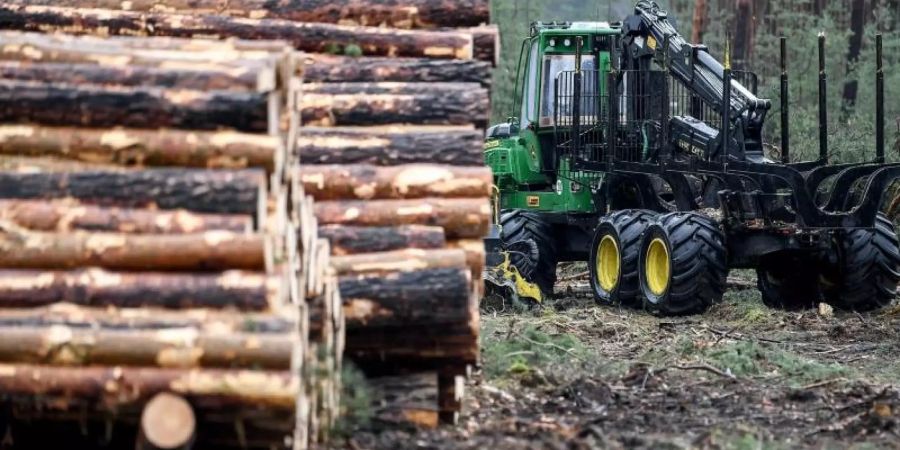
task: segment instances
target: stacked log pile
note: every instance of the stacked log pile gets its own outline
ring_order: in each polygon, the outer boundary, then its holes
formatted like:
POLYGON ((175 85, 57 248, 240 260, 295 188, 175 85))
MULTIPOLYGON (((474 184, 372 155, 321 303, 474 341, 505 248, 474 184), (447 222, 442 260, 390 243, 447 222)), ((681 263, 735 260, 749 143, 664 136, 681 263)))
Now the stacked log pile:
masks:
MULTIPOLYGON (((478 302, 484 253, 481 241, 490 221, 490 173, 482 164, 482 136, 489 117, 490 76, 499 54, 498 28, 489 25, 489 0, 401 0, 392 2, 295 0, 274 2, 263 0, 70 0, 4 0, 0 2, 0 29, 54 31, 88 35, 124 35, 242 39, 239 54, 271 51, 264 45, 252 46, 248 39, 282 39, 301 52, 295 55, 295 73, 303 79, 281 104, 289 111, 272 123, 273 114, 225 115, 223 111, 257 106, 258 98, 229 99, 229 104, 207 91, 204 96, 178 98, 180 106, 223 105, 216 112, 225 125, 244 133, 276 128, 287 135, 285 158, 272 162, 278 180, 290 185, 288 215, 297 230, 297 249, 288 244, 288 256, 304 267, 332 256, 333 275, 339 277, 343 309, 331 314, 346 316, 346 341, 334 329, 336 346, 346 345, 346 355, 369 374, 430 372, 436 374, 439 394, 435 415, 452 422, 460 409, 460 378, 478 358, 478 302), (302 116, 304 126, 297 127, 296 118, 302 116)), ((156 114, 137 112, 127 120, 153 116, 159 126, 196 125, 190 109, 179 115, 167 113, 173 99, 151 95, 132 97, 116 92, 107 101, 119 105, 132 101, 154 106, 156 114)), ((25 61, 37 54, 58 65, 111 60, 100 55, 67 55, 65 42, 16 45, 2 51, 25 61)), ((153 47, 120 64, 156 70, 161 67, 153 47)), ((318 277, 305 274, 303 297, 329 296, 318 277)), ((31 72, 12 66, 5 70, 23 84, 31 72)), ((59 121, 60 113, 35 108, 29 114, 59 121)), ((172 152, 142 155, 142 161, 173 159, 172 152)), ((129 91, 133 73, 116 74, 129 91)), ((74 151, 83 162, 94 162, 92 152, 74 151)), ((134 160, 129 152, 118 152, 107 159, 134 160)), ((203 161, 201 150, 181 160, 203 161)), ((166 69, 179 69, 180 60, 166 65, 166 69)), ((223 155, 222 164, 232 163, 232 155, 223 155)), ((101 107, 93 116, 106 117, 101 107)), ((329 367, 339 370, 338 358, 329 367)), ((131 36, 121 42, 141 41, 131 36)))
POLYGON ((157 448, 301 448, 324 438, 338 413, 343 324, 336 274, 329 267, 329 243, 301 238, 317 230, 310 198, 292 203, 286 167, 288 138, 297 131, 291 88, 295 70, 291 46, 280 42, 195 40, 172 38, 99 38, 8 32, 0 34, 0 158, 19 158, 0 174, 0 399, 8 405, 12 421, 5 433, 24 449, 52 445, 95 442, 157 448), (44 431, 50 422, 57 431, 74 422, 77 435, 44 431))

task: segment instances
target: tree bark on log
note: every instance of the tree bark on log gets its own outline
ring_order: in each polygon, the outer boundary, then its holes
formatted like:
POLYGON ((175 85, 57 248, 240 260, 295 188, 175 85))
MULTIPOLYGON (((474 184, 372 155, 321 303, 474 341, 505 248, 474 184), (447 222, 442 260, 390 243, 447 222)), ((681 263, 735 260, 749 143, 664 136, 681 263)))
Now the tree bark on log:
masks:
MULTIPOLYGON (((460 239, 450 241, 446 244, 448 248, 463 250, 465 252, 467 264, 472 273, 473 279, 481 279, 486 262, 486 253, 485 244, 482 239, 460 239)), ((482 286, 478 282, 476 286, 482 286)))
POLYGON ((28 230, 49 232, 94 231, 140 234, 182 234, 212 231, 226 231, 238 233, 250 233, 253 229, 253 218, 248 215, 197 214, 182 210, 170 211, 102 207, 65 201, 7 200, 0 200, 0 220, 8 221, 28 230))
POLYGON ((398 126, 396 127, 345 127, 327 128, 305 127, 301 129, 297 144, 297 150, 302 164, 370 164, 387 166, 414 163, 429 163, 468 166, 484 165, 483 146, 483 135, 481 131, 466 127, 432 127, 398 126))
POLYGON ((379 199, 407 199, 431 197, 446 198, 490 197, 493 184, 493 177, 490 167, 464 167, 429 164, 417 164, 388 167, 365 165, 305 165, 301 167, 300 173, 305 193, 312 196, 316 201, 354 199, 364 200, 379 199))
POLYGON ((109 269, 134 270, 170 270, 193 271, 238 269, 249 270, 263 270, 266 261, 263 236, 238 234, 217 231, 197 234, 173 235, 137 235, 102 233, 85 234, 81 233, 57 234, 11 230, 5 225, 0 234, 0 268, 19 269, 68 269, 94 266, 109 269))
POLYGON ((160 393, 155 396, 145 405, 140 418, 136 450, 190 450, 193 445, 196 433, 196 417, 192 407, 183 397, 167 393, 160 393))
MULTIPOLYGON (((191 328, 206 332, 233 333, 290 333, 297 328, 297 319, 282 313, 261 313, 224 309, 162 309, 158 307, 141 306, 133 308, 100 308, 93 306, 80 306, 69 303, 55 303, 44 307, 10 308, 5 305, 0 310, 0 326, 23 327, 42 327, 59 325, 80 328, 98 328, 144 330, 151 330, 191 328)), ((151 300, 143 303, 148 305, 155 302, 151 300)))
POLYGON ((276 19, 253 19, 211 15, 191 15, 147 13, 47 6, 8 5, 0 7, 0 28, 25 31, 61 31, 78 34, 137 35, 180 37, 202 36, 206 37, 252 39, 271 39, 288 41, 298 50, 319 53, 343 52, 346 47, 353 46, 369 56, 400 56, 454 59, 471 59, 473 54, 473 34, 460 31, 436 31, 402 30, 314 23, 305 23, 276 19))
POLYGON ((458 367, 477 363, 479 356, 478 333, 467 325, 446 325, 423 327, 411 325, 398 328, 362 327, 348 328, 345 357, 354 362, 368 373, 408 373, 417 371, 441 369, 448 367, 458 367))
POLYGON ((48 156, 94 163, 116 164, 130 166, 169 166, 207 168, 236 168, 261 167, 271 172, 274 168, 275 155, 283 150, 282 138, 274 136, 223 131, 191 131, 164 129, 154 130, 113 128, 109 129, 97 129, 70 127, 48 127, 32 125, 0 125, 0 154, 35 156, 48 156))
POLYGON ((35 123, 60 126, 76 124, 88 127, 110 127, 121 126, 139 128, 158 128, 162 127, 207 130, 226 128, 249 132, 268 132, 272 123, 278 123, 278 117, 270 117, 268 94, 213 91, 173 90, 144 87, 139 88, 84 86, 69 86, 32 82, 0 80, 0 120, 9 123, 35 123))
POLYGON ((464 125, 473 123, 477 126, 485 126, 489 118, 489 96, 487 90, 474 83, 387 83, 310 83, 305 85, 299 107, 305 124, 323 126, 368 125, 403 123, 435 125, 464 125))
POLYGON ((490 88, 492 81, 491 64, 485 61, 471 60, 446 60, 426 58, 398 58, 352 57, 317 54, 306 54, 298 68, 302 71, 304 80, 310 82, 463 82, 479 83, 486 88, 490 88))
POLYGON ((71 85, 84 85, 134 87, 153 87, 169 89, 207 91, 219 90, 224 91, 242 91, 262 93, 275 90, 276 84, 274 71, 228 71, 216 70, 200 66, 200 70, 166 69, 147 67, 112 67, 89 64, 49 63, 34 64, 15 61, 2 61, 0 65, 0 79, 71 85))
POLYGON ((399 327, 416 326, 466 324, 470 322, 472 312, 470 290, 471 277, 467 269, 446 268, 401 272, 340 276, 339 285, 344 304, 344 316, 348 330, 399 327))
POLYGON ((144 330, 78 328, 55 325, 47 327, 12 327, 0 328, 0 359, 5 362, 70 366, 153 366, 175 368, 214 367, 258 367, 268 369, 289 369, 295 344, 292 334, 208 333, 189 328, 176 329, 144 330))
POLYGON ((333 225, 319 226, 319 236, 328 239, 331 245, 332 254, 336 256, 368 253, 394 251, 411 248, 416 249, 439 249, 445 247, 446 243, 443 227, 411 225, 392 227, 364 227, 333 225))
POLYGON ((456 269, 467 268, 466 253, 458 249, 406 249, 393 251, 331 257, 331 267, 342 277, 350 275, 407 272, 435 269, 456 269))
POLYGON ((149 207, 164 209, 181 209, 205 213, 248 214, 258 217, 265 200, 266 178, 263 170, 234 170, 153 169, 138 171, 92 171, 61 173, 0 172, 0 198, 11 199, 56 199, 71 198, 90 204, 138 208, 149 207))
POLYGON ((234 308, 244 311, 266 311, 277 310, 286 296, 279 279, 258 273, 233 271, 218 274, 190 273, 126 272, 120 273, 94 269, 82 269, 69 271, 13 270, 0 270, 0 308, 38 307, 63 302, 80 305, 99 307, 131 308, 150 307, 171 309, 194 308, 208 308, 217 309, 234 308))
MULTIPOLYGON (((338 23, 345 24, 351 23, 366 26, 381 26, 397 28, 432 28, 476 26, 490 21, 490 9, 488 0, 465 0, 461 1, 439 0, 397 0, 377 2, 362 0, 346 0, 336 1, 314 0, 229 0, 133 0, 128 3, 128 11, 155 12, 172 12, 202 14, 221 14, 239 17, 274 18, 300 22, 338 23)), ((12 0, 7 3, 49 6, 110 9, 115 10, 124 9, 122 0, 12 0)))
POLYGON ((320 224, 327 225, 386 226, 417 224, 444 227, 447 238, 480 238, 486 235, 490 220, 490 205, 488 199, 439 199, 430 198, 411 200, 338 201, 316 202, 315 212, 320 224))
POLYGON ((473 55, 475 59, 491 63, 494 68, 500 64, 500 32, 497 25, 484 25, 468 29, 473 34, 473 55))
POLYGON ((58 406, 67 401, 84 401, 110 408, 144 403, 153 396, 161 392, 170 392, 185 396, 196 407, 214 407, 247 406, 255 408, 267 407, 273 410, 294 411, 299 382, 298 377, 287 371, 262 371, 211 369, 190 369, 111 367, 59 367, 19 364, 0 364, 0 389, 6 396, 16 398, 52 398, 58 406))

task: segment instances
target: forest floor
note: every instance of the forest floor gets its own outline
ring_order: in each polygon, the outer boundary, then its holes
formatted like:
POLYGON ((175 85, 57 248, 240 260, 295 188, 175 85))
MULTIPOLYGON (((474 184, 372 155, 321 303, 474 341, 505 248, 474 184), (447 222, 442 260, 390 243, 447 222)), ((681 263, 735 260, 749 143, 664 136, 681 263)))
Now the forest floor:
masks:
POLYGON ((372 449, 426 448, 443 449, 551 449, 644 448, 663 449, 900 448, 900 306, 877 313, 863 314, 822 311, 785 312, 766 308, 761 302, 752 273, 744 271, 731 275, 742 288, 730 288, 723 302, 703 315, 680 318, 658 318, 644 312, 596 305, 588 295, 568 295, 532 310, 487 305, 482 308, 482 367, 470 381, 459 426, 427 430, 397 429, 375 432, 357 428, 341 447, 372 449))

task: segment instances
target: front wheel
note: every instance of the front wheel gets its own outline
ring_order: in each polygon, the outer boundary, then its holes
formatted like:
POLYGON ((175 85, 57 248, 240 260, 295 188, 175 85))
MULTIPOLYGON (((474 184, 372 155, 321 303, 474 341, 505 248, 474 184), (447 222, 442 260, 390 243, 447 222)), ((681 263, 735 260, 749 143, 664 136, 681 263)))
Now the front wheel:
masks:
POLYGON ((645 210, 621 210, 613 213, 603 218, 594 235, 589 265, 590 271, 590 283, 596 302, 603 304, 620 304, 632 307, 641 306, 638 266, 641 239, 643 234, 656 218, 658 213, 645 210))
POLYGON ((501 213, 501 241, 503 248, 508 250, 510 254, 510 262, 526 280, 537 285, 546 299, 552 297, 556 280, 557 254, 552 226, 541 218, 540 214, 519 210, 512 210, 501 213))
POLYGON ((642 240, 639 265, 640 287, 645 300, 645 307, 653 313, 666 316, 695 314, 704 312, 712 305, 721 301, 724 294, 728 269, 724 235, 714 220, 696 213, 675 212, 660 216, 655 224, 649 226, 642 240))

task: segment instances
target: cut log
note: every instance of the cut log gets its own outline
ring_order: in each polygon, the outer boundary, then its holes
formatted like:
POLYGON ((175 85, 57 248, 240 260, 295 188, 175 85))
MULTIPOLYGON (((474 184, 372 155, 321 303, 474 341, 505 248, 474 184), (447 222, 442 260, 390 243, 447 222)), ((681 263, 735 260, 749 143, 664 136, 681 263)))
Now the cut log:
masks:
POLYGON ((208 91, 217 90, 260 92, 268 92, 275 89, 275 71, 235 70, 231 71, 217 70, 199 66, 197 70, 180 69, 166 69, 147 67, 113 67, 90 64, 51 63, 34 64, 11 61, 2 61, 0 65, 0 79, 74 85, 122 86, 127 87, 155 87, 171 89, 208 91))
POLYGON ((486 167, 464 167, 429 164, 415 164, 390 167, 383 167, 367 165, 303 165, 300 172, 305 192, 317 201, 349 199, 369 200, 374 199, 406 199, 432 197, 449 198, 490 197, 493 184, 493 175, 491 169, 486 167))
POLYGON ((0 198, 13 199, 56 199, 73 198, 85 203, 106 206, 135 207, 151 207, 163 209, 183 209, 197 212, 260 215, 261 204, 265 204, 266 179, 263 170, 236 170, 152 169, 139 171, 90 171, 67 173, 0 172, 0 198))
POLYGON ((388 328, 361 326, 347 329, 345 357, 365 369, 367 373, 380 374, 408 373, 425 370, 431 370, 462 366, 477 363, 479 356, 478 333, 469 326, 443 324, 438 326, 422 327, 408 324, 402 327, 388 328))
POLYGON ((207 130, 226 128, 252 132, 266 132, 270 130, 270 123, 277 123, 279 118, 270 116, 268 94, 219 91, 170 90, 148 87, 133 88, 123 87, 71 86, 33 82, 0 80, 0 121, 18 123, 37 123, 62 126, 74 124, 92 127, 107 127, 122 126, 140 128, 157 128, 164 127, 207 130))
MULTIPOLYGON (((18 45, 31 44, 57 46, 56 50, 78 49, 115 51, 131 54, 145 55, 149 52, 172 52, 173 60, 216 61, 243 62, 253 60, 261 61, 270 59, 274 54, 292 50, 287 41, 273 40, 262 41, 234 39, 222 40, 164 37, 147 38, 143 36, 125 36, 58 34, 49 34, 38 32, 0 31, 0 42, 18 45)), ((32 55, 33 59, 43 55, 32 55)))
POLYGON ((98 129, 67 127, 48 127, 29 125, 1 125, 0 130, 0 154, 36 156, 48 156, 94 163, 117 164, 131 166, 167 166, 217 168, 234 168, 261 167, 270 171, 274 169, 275 155, 282 151, 282 139, 275 136, 239 133, 230 131, 202 131, 123 129, 98 129))
POLYGON ((474 60, 445 60, 426 58, 391 58, 369 57, 352 57, 317 54, 306 54, 298 68, 302 70, 304 80, 311 82, 467 82, 478 83, 488 89, 491 85, 491 63, 474 60))
POLYGON ((269 408, 273 410, 294 411, 299 378, 287 371, 251 371, 245 370, 108 367, 59 367, 21 364, 0 364, 0 389, 6 397, 32 399, 39 396, 61 407, 67 402, 78 403, 85 402, 97 406, 113 407, 142 404, 160 392, 170 392, 185 396, 194 406, 207 407, 249 406, 256 408, 269 408))
POLYGON ((329 240, 333 255, 347 255, 400 250, 409 248, 422 249, 440 249, 446 245, 443 227, 412 225, 393 227, 364 227, 333 225, 319 226, 319 236, 329 240))
POLYGON ((196 417, 192 407, 183 397, 167 393, 160 393, 153 397, 144 407, 141 416, 136 450, 189 450, 194 442, 196 431, 196 417))
POLYGON ((201 36, 206 37, 252 39, 281 39, 289 42, 298 50, 320 53, 342 52, 351 46, 369 56, 402 56, 456 59, 471 59, 473 52, 472 33, 457 31, 435 31, 401 30, 316 23, 302 23, 276 19, 259 19, 237 18, 215 15, 192 15, 149 13, 45 6, 5 5, 0 8, 0 28, 25 31, 62 31, 77 34, 138 35, 181 37, 201 36))
MULTIPOLYGON (((281 280, 258 273, 233 271, 220 274, 190 273, 156 273, 152 272, 124 273, 109 272, 98 269, 84 269, 71 271, 0 270, 0 308, 19 307, 37 307, 61 302, 100 307, 138 308, 143 307, 168 308, 235 308, 246 311, 277 310, 285 300, 287 293, 282 291, 281 280)), ((176 252, 172 259, 181 258, 181 252, 176 252)))
POLYGON ((250 233, 253 229, 253 218, 248 215, 197 214, 182 210, 168 211, 106 207, 84 205, 69 201, 0 200, 0 220, 8 221, 28 230, 63 232, 81 230, 114 232, 140 234, 180 234, 210 231, 228 231, 238 233, 250 233))
POLYGON ((315 207, 316 216, 321 224, 355 225, 362 226, 390 226, 412 224, 439 226, 444 227, 447 238, 479 238, 486 235, 490 220, 490 205, 488 199, 441 199, 429 198, 413 200, 338 201, 316 202, 315 207))
MULTIPOLYGON (((471 271, 474 279, 480 279, 485 266, 486 251, 483 239, 461 239, 447 242, 447 248, 460 249, 465 252, 467 264, 471 271)), ((481 286, 481 283, 476 283, 477 286, 481 286)))
POLYGON ((59 234, 35 232, 23 232, 19 229, 12 230, 6 223, 0 233, 0 268, 29 269, 65 269, 95 266, 110 269, 133 270, 172 270, 191 271, 239 269, 248 270, 262 270, 265 264, 264 238, 260 235, 248 235, 216 231, 197 234, 169 235, 137 235, 102 233, 87 234, 81 233, 59 234))
POLYGON ((387 82, 383 83, 311 83, 304 85, 300 106, 302 116, 306 124, 323 126, 360 125, 370 125, 404 123, 434 125, 462 125, 475 123, 477 127, 486 125, 489 118, 489 96, 487 90, 475 83, 408 83, 387 82))
POLYGON ((331 261, 331 267, 335 269, 338 275, 343 277, 348 275, 386 273, 421 271, 421 270, 455 268, 453 269, 467 268, 466 255, 464 251, 456 249, 407 249, 393 251, 341 256, 332 256, 331 261))
POLYGON ((431 269, 383 274, 366 274, 340 277, 339 285, 344 304, 344 316, 348 330, 399 327, 441 325, 469 324, 472 311, 470 292, 471 277, 467 269, 431 269))
POLYGON ((170 367, 175 368, 211 367, 257 367, 269 369, 289 369, 295 343, 291 334, 265 334, 202 332, 191 328, 152 330, 78 328, 56 325, 47 327, 0 327, 0 359, 5 362, 74 366, 100 366, 109 365, 170 367))
POLYGON ((474 56, 478 60, 490 62, 495 67, 499 65, 501 48, 500 47, 500 32, 497 25, 484 25, 469 29, 473 36, 474 56))
POLYGON ((5 303, 0 310, 0 326, 19 327, 43 327, 59 325, 76 328, 95 328, 145 330, 154 330, 191 328, 206 332, 231 333, 290 333, 298 327, 297 320, 284 313, 257 313, 244 311, 213 309, 161 309, 157 307, 142 306, 134 308, 101 308, 80 306, 68 303, 55 303, 46 307, 23 308, 8 308, 5 303))
POLYGON ((75 7, 79 8, 126 9, 130 11, 153 12, 189 12, 195 14, 223 14, 237 17, 276 18, 302 22, 339 23, 344 24, 352 23, 367 26, 382 26, 398 28, 430 28, 475 26, 490 21, 489 0, 469 0, 459 1, 437 0, 404 0, 385 2, 374 2, 363 0, 324 1, 320 0, 280 0, 275 2, 267 0, 134 0, 124 3, 120 0, 12 0, 7 3, 16 4, 75 7))
POLYGON ((297 144, 297 151, 303 164, 359 164, 392 165, 415 163, 428 163, 470 166, 484 165, 483 132, 467 127, 432 127, 398 126, 394 127, 343 127, 327 128, 305 127, 301 129, 297 144))

